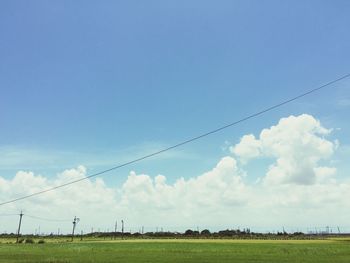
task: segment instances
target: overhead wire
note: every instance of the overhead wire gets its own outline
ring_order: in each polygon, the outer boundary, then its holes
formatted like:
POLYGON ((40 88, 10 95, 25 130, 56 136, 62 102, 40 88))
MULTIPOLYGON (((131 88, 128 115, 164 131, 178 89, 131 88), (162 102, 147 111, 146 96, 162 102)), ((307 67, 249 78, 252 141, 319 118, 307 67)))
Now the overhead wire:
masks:
POLYGON ((71 181, 63 184, 20 197, 3 202, 0 203, 0 207, 1 206, 12 203, 29 198, 52 191, 86 180, 90 178, 98 176, 112 171, 132 164, 149 158, 190 143, 197 140, 241 123, 256 117, 280 107, 287 104, 309 95, 338 82, 347 78, 350 77, 350 73, 328 82, 316 88, 307 91, 294 97, 288 99, 274 105, 252 114, 230 123, 220 127, 183 141, 155 152, 143 156, 132 160, 101 171, 82 178, 71 181))
POLYGON ((24 216, 34 219, 45 221, 56 222, 70 222, 73 220, 65 219, 52 219, 40 217, 26 214, 24 214, 24 216))
POLYGON ((5 216, 17 216, 20 214, 0 214, 0 217, 5 216))

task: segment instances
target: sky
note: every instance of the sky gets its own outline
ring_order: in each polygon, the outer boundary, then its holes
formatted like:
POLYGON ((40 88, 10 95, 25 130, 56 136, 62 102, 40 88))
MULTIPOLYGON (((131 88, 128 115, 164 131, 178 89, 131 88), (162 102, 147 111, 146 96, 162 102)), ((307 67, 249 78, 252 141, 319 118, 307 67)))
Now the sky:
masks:
MULTIPOLYGON (((350 73, 350 37, 348 33, 350 5, 348 1, 171 1, 22 1, 17 0, 0 2, 0 202, 5 201, 92 174, 167 147, 237 120, 350 73)), ((350 167, 348 160, 350 153, 350 79, 346 79, 321 91, 258 117, 174 150, 61 190, 0 207, 0 214, 15 214, 22 210, 25 214, 50 219, 62 219, 61 231, 70 231, 71 219, 76 215, 82 219, 78 226, 83 230, 113 228, 114 222, 123 218, 134 232, 142 226, 152 230, 157 227, 172 230, 203 228, 213 229, 247 227, 262 231, 276 231, 284 226, 292 230, 331 226, 350 231, 349 217, 350 167)), ((24 217, 23 232, 34 232, 40 224, 42 232, 57 231, 57 224, 50 221, 24 217)), ((15 232, 18 217, 0 216, 0 232, 15 232)))

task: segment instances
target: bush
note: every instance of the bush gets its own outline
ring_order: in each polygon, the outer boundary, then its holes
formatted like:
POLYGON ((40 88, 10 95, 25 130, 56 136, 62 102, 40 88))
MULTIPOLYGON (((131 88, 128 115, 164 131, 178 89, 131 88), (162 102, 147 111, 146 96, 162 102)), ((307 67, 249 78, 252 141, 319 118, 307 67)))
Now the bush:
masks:
POLYGON ((38 244, 44 244, 46 242, 44 240, 40 240, 39 239, 38 244))
POLYGON ((24 238, 22 238, 18 240, 18 243, 23 243, 24 242, 24 238))
POLYGON ((33 239, 32 238, 28 238, 24 241, 26 242, 24 243, 31 244, 35 243, 33 239))
POLYGON ((202 230, 200 234, 203 235, 210 235, 211 234, 209 230, 207 229, 203 230, 202 230))
POLYGON ((185 231, 184 235, 188 236, 193 235, 193 231, 190 229, 189 229, 185 231))

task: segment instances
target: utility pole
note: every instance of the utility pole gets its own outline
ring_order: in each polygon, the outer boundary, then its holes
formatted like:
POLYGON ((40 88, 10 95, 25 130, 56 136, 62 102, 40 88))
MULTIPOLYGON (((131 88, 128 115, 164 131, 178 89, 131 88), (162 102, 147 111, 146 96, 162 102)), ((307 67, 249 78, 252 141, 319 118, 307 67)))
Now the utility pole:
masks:
POLYGON ((123 240, 124 228, 124 220, 121 220, 122 226, 122 238, 123 240))
POLYGON ((114 235, 114 239, 116 239, 117 229, 117 219, 115 223, 114 235))
POLYGON ((23 213, 21 210, 20 215, 19 224, 17 234, 16 244, 17 242, 18 244, 19 238, 21 225, 23 213))
POLYGON ((72 236, 71 242, 72 240, 73 242, 75 229, 77 223, 78 223, 80 219, 75 216, 72 223, 73 223, 72 236))

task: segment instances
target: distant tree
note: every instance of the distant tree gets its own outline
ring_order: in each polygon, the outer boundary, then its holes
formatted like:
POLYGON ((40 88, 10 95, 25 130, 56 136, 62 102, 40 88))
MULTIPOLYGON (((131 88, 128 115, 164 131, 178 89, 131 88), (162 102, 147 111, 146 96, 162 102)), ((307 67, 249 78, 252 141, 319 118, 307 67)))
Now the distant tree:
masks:
POLYGON ((193 235, 193 231, 189 229, 185 231, 185 235, 189 235, 187 236, 193 235))
POLYGON ((228 230, 223 230, 218 232, 219 236, 232 236, 236 234, 236 231, 235 230, 231 230, 227 229, 228 230))
POLYGON ((296 236, 300 235, 304 235, 304 233, 300 232, 294 232, 293 235, 298 235, 296 236))
POLYGON ((209 230, 207 229, 203 229, 205 230, 202 230, 200 234, 203 235, 210 235, 211 234, 209 230))

